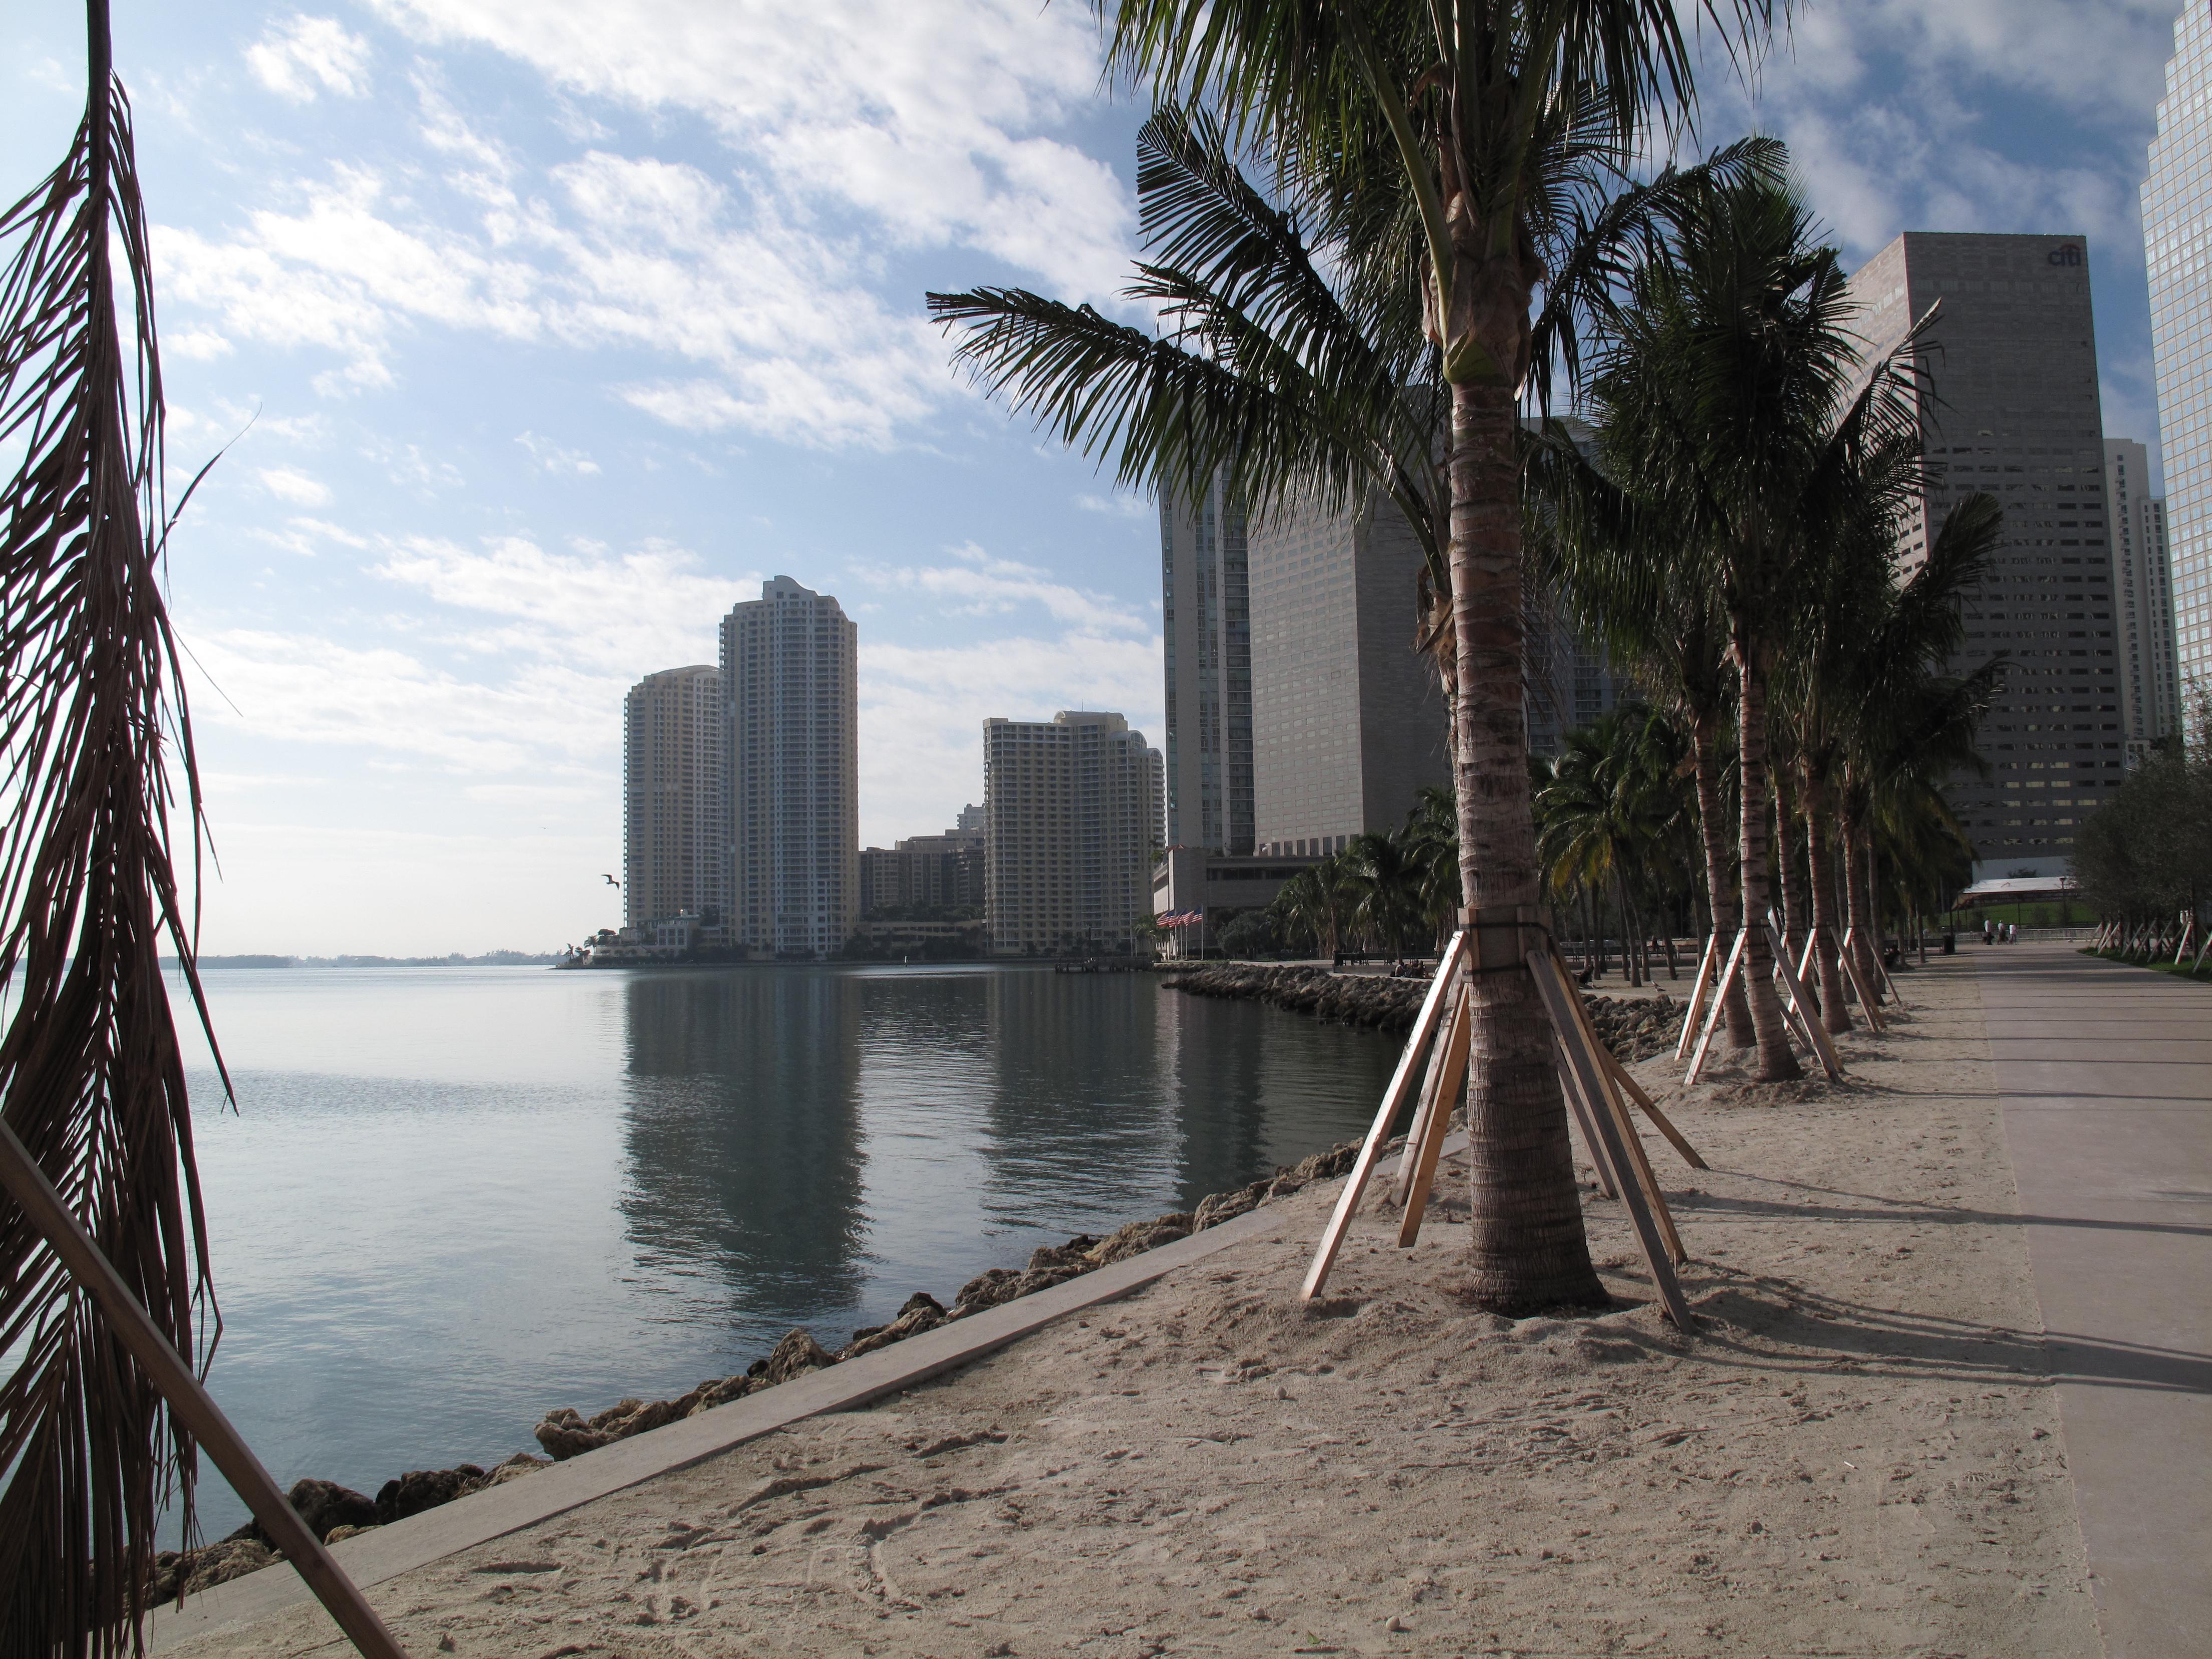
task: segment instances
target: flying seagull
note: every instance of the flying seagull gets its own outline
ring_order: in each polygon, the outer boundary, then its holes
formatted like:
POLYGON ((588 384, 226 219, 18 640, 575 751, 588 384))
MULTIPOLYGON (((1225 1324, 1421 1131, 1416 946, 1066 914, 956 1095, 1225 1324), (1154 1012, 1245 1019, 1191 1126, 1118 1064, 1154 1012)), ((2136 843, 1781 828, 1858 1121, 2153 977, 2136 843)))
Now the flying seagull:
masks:
POLYGON ((603 878, 606 884, 619 888, 622 884, 617 879, 610 873, 603 872, 603 878))

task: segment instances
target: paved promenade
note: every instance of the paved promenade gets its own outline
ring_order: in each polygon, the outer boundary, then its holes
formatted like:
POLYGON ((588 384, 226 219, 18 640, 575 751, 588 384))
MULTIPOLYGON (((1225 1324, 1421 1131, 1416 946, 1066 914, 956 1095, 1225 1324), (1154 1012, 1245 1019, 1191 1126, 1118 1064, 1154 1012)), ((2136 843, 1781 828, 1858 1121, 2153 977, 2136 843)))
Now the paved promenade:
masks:
POLYGON ((1969 946, 1980 981, 2002 1113, 2059 1392, 2061 1414, 2103 1637, 2112 1659, 2172 1659, 2212 1655, 2212 988, 2081 956, 2067 945, 1969 946))

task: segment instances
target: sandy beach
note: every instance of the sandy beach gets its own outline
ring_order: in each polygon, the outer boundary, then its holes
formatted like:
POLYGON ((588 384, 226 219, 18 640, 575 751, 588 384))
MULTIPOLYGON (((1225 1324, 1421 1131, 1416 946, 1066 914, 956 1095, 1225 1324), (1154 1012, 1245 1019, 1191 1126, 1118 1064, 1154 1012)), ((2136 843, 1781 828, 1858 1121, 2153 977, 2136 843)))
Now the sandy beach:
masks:
MULTIPOLYGON (((1664 1056, 1634 1069, 1715 1168, 1692 1172, 1654 1134, 1646 1142, 1693 1259, 1683 1276, 1702 1328, 1686 1340, 1660 1320, 1620 1206, 1589 1193, 1591 1243, 1619 1305, 1600 1316, 1507 1320, 1469 1310, 1454 1291, 1465 1196, 1448 1172, 1419 1248, 1396 1250, 1394 1223, 1370 1198, 1322 1303, 1301 1310, 1294 1289, 1336 1189, 1325 1182, 1269 1210, 1276 1224, 1229 1251, 871 1409, 812 1419, 380 1585, 372 1594, 411 1652, 557 1659, 562 1656, 1142 1656, 1161 1654, 2095 1655, 2100 1651, 1972 969, 1956 958, 1906 977, 1911 1012, 1885 1036, 1843 1038, 1847 1080, 1761 1090, 1725 1063, 1686 1098, 1664 1056)), ((174 1650, 276 1656, 337 1650, 341 1638, 317 1608, 174 1650)))

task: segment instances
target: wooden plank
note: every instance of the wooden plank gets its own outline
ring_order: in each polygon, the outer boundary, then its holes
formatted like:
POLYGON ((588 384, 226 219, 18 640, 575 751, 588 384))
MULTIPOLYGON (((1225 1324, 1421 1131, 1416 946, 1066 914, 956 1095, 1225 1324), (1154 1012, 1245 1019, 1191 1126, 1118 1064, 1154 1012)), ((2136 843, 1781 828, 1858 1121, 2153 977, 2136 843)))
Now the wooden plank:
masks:
POLYGON ((1600 1053, 1616 1085, 1626 1092, 1692 1169, 1705 1170, 1710 1167, 1682 1133, 1673 1125, 1612 1052, 1601 1045, 1600 1053))
MULTIPOLYGON (((1440 1085, 1444 1048, 1449 1039, 1452 1021, 1449 1016, 1442 1023, 1430 1048, 1416 1112, 1407 1136, 1408 1156, 1401 1158, 1390 1188, 1389 1201, 1401 1209, 1408 1200, 1413 1176, 1414 1159, 1409 1153, 1427 1134, 1432 1114, 1441 1094, 1440 1085)), ((1449 1105, 1443 1106, 1444 1117, 1449 1118, 1449 1105)))
POLYGON ((1641 1139, 1614 1079, 1622 1073, 1617 1059, 1604 1044, 1587 1009, 1559 963, 1559 978, 1568 988, 1570 1006, 1588 1051, 1597 1061, 1602 1098, 1597 1108, 1610 1115, 1626 1154, 1628 1170, 1643 1190, 1670 1255, 1678 1265, 1687 1261, 1687 1254, 1661 1191, 1641 1139))
POLYGON ((305 1521, 109 1262, 11 1127, 0 1119, 0 1182, 64 1266, 73 1282, 93 1299, 103 1321, 164 1397, 176 1419, 187 1429, 364 1659, 406 1659, 404 1649, 305 1521))
POLYGON ((1838 950, 1840 963, 1858 999, 1862 1012, 1873 1032, 1879 1034, 1886 1032, 1887 1024, 1877 1006, 1878 1000, 1866 981, 1855 958, 1855 953, 1849 943, 1847 934, 1845 945, 1838 950))
MULTIPOLYGON (((1540 994, 1584 1093, 1594 1103, 1610 1099, 1601 1069, 1578 1016, 1571 988, 1548 945, 1529 952, 1528 961, 1540 994)), ((1627 1210, 1641 1249, 1668 1316, 1686 1334, 1695 1327, 1674 1270, 1674 1262, 1638 1182, 1625 1178, 1619 1182, 1623 1207, 1627 1210)), ((1617 1171, 1632 1167, 1610 1112, 1596 1109, 1592 1114, 1601 1145, 1617 1171)))
POLYGON ((1597 1133, 1579 1084, 1562 1044, 1554 1035, 1553 1060, 1575 1125, 1579 1132, 1602 1194, 1608 1198, 1618 1197, 1618 1188, 1606 1157, 1603 1144, 1597 1133))
POLYGON ((1344 1187, 1300 1289, 1299 1300, 1310 1301, 1321 1290, 1338 1254, 1381 1148, 1410 1092, 1418 1062, 1431 1042, 1469 948, 1469 935, 1463 929, 1452 935, 1378 1112, 1344 1187))
POLYGON ((1458 1095, 1465 1081, 1469 1055, 1472 1020, 1471 988, 1463 983, 1459 988, 1445 1036, 1434 1103, 1423 1133, 1409 1140, 1401 1161, 1401 1182, 1407 1188, 1399 1239, 1399 1248, 1410 1248, 1417 1242, 1441 1152, 1452 1100, 1458 1095))
POLYGON ((1686 1077, 1686 1084, 1694 1085, 1700 1079, 1717 1030, 1723 1017, 1726 994, 1741 973, 1748 938, 1748 930, 1740 930, 1729 953, 1726 966, 1714 988, 1712 1004, 1686 1077))
POLYGON ((1692 1044, 1705 998, 1715 972, 1720 952, 1717 932, 1708 936, 1685 1016, 1674 1058, 1679 1062, 1685 1059, 1692 1044))
POLYGON ((1819 931, 1817 926, 1808 929, 1805 948, 1796 970, 1801 982, 1806 980, 1814 961, 1819 931))
POLYGON ((1842 1078, 1843 1071, 1835 1049, 1820 1022, 1811 1016, 1810 1002, 1796 976, 1790 972, 1782 939, 1770 921, 1770 939, 1775 951, 1775 966, 1802 1031, 1831 1079, 1842 1078))

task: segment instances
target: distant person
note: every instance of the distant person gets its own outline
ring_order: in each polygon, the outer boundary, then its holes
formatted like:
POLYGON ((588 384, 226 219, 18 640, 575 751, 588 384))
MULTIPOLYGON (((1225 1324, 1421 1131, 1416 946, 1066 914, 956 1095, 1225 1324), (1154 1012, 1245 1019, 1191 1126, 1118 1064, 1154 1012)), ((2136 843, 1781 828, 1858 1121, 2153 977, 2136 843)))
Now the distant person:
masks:
POLYGON ((1990 919, 1985 917, 1982 925, 1983 943, 1986 945, 1993 944, 1993 923, 1990 919))

